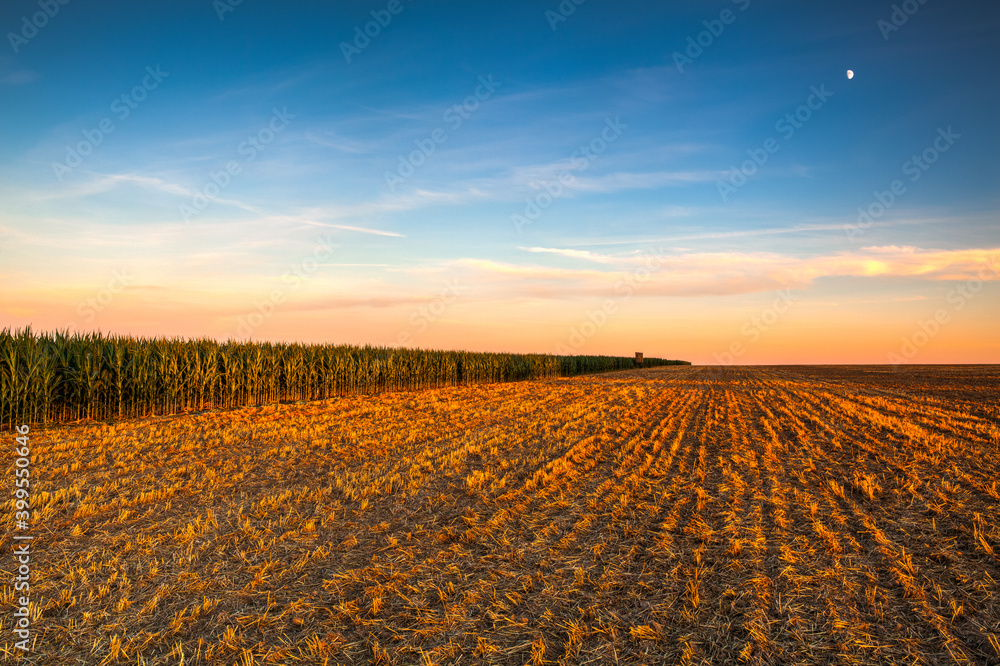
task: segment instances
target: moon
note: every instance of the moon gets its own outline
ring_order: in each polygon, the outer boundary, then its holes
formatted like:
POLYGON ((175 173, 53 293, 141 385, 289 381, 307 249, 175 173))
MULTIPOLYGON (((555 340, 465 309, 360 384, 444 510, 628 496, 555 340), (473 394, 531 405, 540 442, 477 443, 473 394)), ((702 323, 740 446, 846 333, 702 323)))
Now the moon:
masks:
POLYGON ((854 78, 854 71, 852 70, 847 70, 847 77, 849 80, 854 78))

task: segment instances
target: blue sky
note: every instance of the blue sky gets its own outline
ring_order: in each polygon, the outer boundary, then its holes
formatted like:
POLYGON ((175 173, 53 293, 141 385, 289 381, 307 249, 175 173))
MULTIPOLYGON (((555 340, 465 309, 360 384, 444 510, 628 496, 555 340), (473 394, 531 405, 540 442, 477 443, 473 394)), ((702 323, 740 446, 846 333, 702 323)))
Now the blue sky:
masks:
POLYGON ((953 317, 906 361, 1000 361, 995 328, 1000 176, 997 114, 1000 10, 995 3, 927 0, 902 22, 892 3, 690 2, 677 7, 656 3, 598 1, 490 4, 420 1, 222 5, 205 0, 152 7, 135 2, 54 3, 43 21, 39 3, 16 0, 0 10, 0 133, 0 326, 97 328, 138 334, 234 337, 585 353, 632 353, 721 361, 739 342, 738 362, 887 362, 942 307, 953 317), (871 226, 856 227, 859 207, 868 208, 898 180, 901 192, 871 226), (787 289, 795 303, 767 326, 745 327, 787 289), (948 296, 970 279, 988 282, 960 307, 948 296), (768 157, 742 182, 731 173, 754 155, 768 157), (377 35, 345 52, 345 46, 381 16, 377 35), (936 160, 922 168, 911 160, 928 150, 936 160))

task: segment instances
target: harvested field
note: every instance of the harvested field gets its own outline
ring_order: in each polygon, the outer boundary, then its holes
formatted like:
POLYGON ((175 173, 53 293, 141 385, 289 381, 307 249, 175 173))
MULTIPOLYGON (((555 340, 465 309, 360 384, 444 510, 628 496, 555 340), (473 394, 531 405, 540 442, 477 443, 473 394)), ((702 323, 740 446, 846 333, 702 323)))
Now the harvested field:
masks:
MULTIPOLYGON (((899 369, 868 367, 666 367, 579 377, 457 387, 99 424, 61 426, 32 431, 34 649, 19 664, 774 664, 1000 664, 1000 366, 945 366, 899 369)), ((15 659, 5 613, 5 661, 15 659)), ((4 446, 4 466, 12 476, 11 446, 4 446)), ((14 607, 13 588, 6 587, 2 605, 14 607)))

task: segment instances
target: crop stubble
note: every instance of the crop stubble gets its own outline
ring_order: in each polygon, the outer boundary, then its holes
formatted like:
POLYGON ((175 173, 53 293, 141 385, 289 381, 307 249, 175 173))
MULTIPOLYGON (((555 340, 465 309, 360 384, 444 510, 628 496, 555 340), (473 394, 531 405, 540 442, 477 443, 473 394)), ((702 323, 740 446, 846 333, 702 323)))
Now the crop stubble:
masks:
MULTIPOLYGON (((729 368, 672 367, 510 384, 468 386, 121 422, 52 427, 33 439, 36 628, 41 634, 27 663, 179 663, 302 663, 554 663, 999 663, 1000 429, 997 367, 959 366, 908 369, 815 367, 729 368)), ((6 587, 0 604, 13 607, 13 591, 6 587)))

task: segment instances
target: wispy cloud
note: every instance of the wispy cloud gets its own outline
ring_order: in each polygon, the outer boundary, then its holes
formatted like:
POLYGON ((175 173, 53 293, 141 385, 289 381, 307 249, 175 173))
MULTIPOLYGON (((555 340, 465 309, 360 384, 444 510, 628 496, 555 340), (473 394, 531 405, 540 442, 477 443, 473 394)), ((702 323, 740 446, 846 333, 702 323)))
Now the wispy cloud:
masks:
MULTIPOLYGON (((619 238, 604 240, 594 240, 590 239, 571 242, 574 247, 593 247, 623 245, 647 245, 662 243, 697 240, 719 240, 769 236, 805 234, 817 232, 837 232, 838 241, 844 238, 844 221, 826 223, 802 224, 780 227, 773 227, 753 229, 742 229, 652 237, 637 237, 626 239, 619 238)), ((954 225, 973 223, 978 217, 934 216, 923 217, 901 216, 893 219, 887 218, 878 221, 875 226, 883 227, 946 224, 954 225)), ((675 215, 689 217, 699 212, 706 213, 712 212, 711 208, 701 209, 680 209, 675 215)))
MULTIPOLYGON (((109 192, 123 186, 131 185, 188 199, 199 193, 194 190, 158 177, 132 173, 103 174, 91 172, 85 172, 92 178, 87 182, 32 192, 26 196, 29 200, 37 202, 83 198, 109 192)), ((251 212, 260 214, 262 212, 259 208, 234 199, 222 197, 212 197, 210 201, 230 205, 251 212)))
POLYGON ((573 269, 499 262, 482 259, 465 258, 452 262, 453 266, 470 271, 468 279, 487 284, 497 279, 518 282, 518 288, 530 292, 538 282, 563 283, 564 289, 548 284, 544 290, 553 298, 584 293, 596 295, 607 292, 609 286, 628 278, 637 266, 653 266, 647 270, 650 277, 639 291, 642 296, 679 296, 740 294, 782 288, 803 289, 823 278, 846 277, 874 278, 903 277, 935 280, 1000 279, 1000 249, 930 250, 911 247, 883 246, 810 258, 775 253, 699 252, 665 253, 650 265, 648 255, 617 257, 550 248, 521 248, 527 251, 579 258, 606 264, 620 264, 617 270, 573 269), (997 266, 982 276, 984 268, 997 266))
POLYGON ((611 193, 636 189, 653 189, 661 187, 670 187, 700 183, 713 182, 725 176, 724 172, 714 171, 681 171, 671 172, 662 171, 643 173, 613 173, 595 177, 582 178, 578 176, 569 189, 583 192, 604 193, 611 193))
POLYGON ((592 252, 583 250, 566 249, 533 247, 522 247, 518 249, 528 252, 535 253, 546 253, 551 254, 601 263, 611 263, 615 261, 614 258, 603 255, 596 254, 592 252))
POLYGON ((396 237, 405 238, 404 234, 388 231, 364 227, 349 225, 326 223, 303 219, 295 219, 299 223, 311 226, 316 226, 360 233, 391 237, 396 237))
POLYGON ((486 275, 533 280, 570 280, 593 279, 605 279, 609 274, 605 272, 593 270, 588 271, 575 269, 568 269, 530 265, 521 265, 484 259, 464 258, 450 262, 453 266, 467 268, 484 276, 486 275))
POLYGON ((375 146, 368 142, 361 141, 341 136, 334 132, 329 131, 319 132, 307 131, 304 136, 307 140, 319 145, 335 149, 342 152, 354 154, 367 154, 373 152, 375 146))

